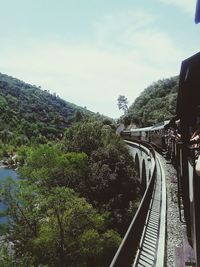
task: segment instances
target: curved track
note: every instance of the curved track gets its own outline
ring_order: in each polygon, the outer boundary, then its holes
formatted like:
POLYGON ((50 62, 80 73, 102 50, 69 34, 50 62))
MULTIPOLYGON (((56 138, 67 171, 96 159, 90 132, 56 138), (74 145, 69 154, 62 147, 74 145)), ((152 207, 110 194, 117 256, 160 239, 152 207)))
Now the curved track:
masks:
MULTIPOLYGON (((123 240, 110 266, 111 267, 151 267, 149 266, 164 267, 165 265, 165 248, 166 226, 166 192, 165 175, 159 158, 159 154, 154 151, 148 144, 146 147, 153 156, 155 161, 156 168, 154 169, 154 173, 149 183, 137 212, 131 223, 123 240)), ((133 143, 132 145, 133 147, 138 143, 133 143)), ((143 147, 145 143, 141 143, 143 147)))
POLYGON ((156 152, 156 177, 155 182, 154 189, 150 205, 143 232, 139 247, 133 266, 144 267, 155 266, 160 267, 164 266, 165 258, 165 246, 166 224, 166 194, 165 175, 161 163, 159 159, 159 156, 156 152))

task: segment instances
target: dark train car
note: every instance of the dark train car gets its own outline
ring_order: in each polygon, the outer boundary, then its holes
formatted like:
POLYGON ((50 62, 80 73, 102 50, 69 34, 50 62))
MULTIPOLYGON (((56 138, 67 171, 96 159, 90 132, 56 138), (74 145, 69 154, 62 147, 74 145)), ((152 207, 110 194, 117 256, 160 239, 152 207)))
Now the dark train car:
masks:
POLYGON ((181 141, 178 145, 178 164, 177 168, 182 198, 184 206, 184 214, 187 226, 188 240, 194 250, 196 266, 200 266, 200 178, 197 174, 196 169, 196 165, 199 160, 200 145, 198 138, 194 138, 195 134, 199 132, 200 128, 200 53, 198 53, 193 56, 183 61, 181 66, 178 97, 177 102, 177 116, 180 120, 180 127, 181 141))
POLYGON ((133 141, 144 141, 149 142, 150 136, 150 131, 151 127, 146 127, 144 128, 134 128, 127 130, 125 130, 121 132, 121 136, 125 139, 133 141))
POLYGON ((167 147, 167 143, 166 132, 165 128, 169 121, 166 121, 159 123, 149 127, 139 128, 134 128, 122 131, 121 134, 121 136, 125 139, 127 139, 133 141, 142 141, 149 142, 161 150, 166 148, 167 147))
POLYGON ((124 130, 120 132, 120 136, 124 139, 129 140, 131 140, 131 135, 130 130, 124 130))
POLYGON ((151 127, 146 127, 144 128, 131 129, 131 136, 132 140, 136 140, 145 141, 149 142, 150 134, 149 136, 151 127))
POLYGON ((166 133, 165 128, 169 121, 166 121, 153 125, 150 130, 151 142, 153 145, 160 149, 165 149, 167 145, 166 142, 166 133))

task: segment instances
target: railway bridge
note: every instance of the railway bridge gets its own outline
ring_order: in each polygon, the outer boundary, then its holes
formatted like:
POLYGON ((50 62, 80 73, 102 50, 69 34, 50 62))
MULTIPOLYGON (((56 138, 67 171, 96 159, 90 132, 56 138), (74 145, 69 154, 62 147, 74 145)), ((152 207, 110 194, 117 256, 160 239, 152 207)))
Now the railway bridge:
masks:
POLYGON ((153 173, 155 166, 155 160, 154 156, 151 151, 150 148, 145 146, 140 143, 135 143, 128 141, 127 142, 128 146, 131 153, 134 159, 136 169, 138 173, 138 177, 141 185, 142 185, 143 191, 145 191, 150 180, 153 174, 153 173))
POLYGON ((143 188, 143 198, 135 216, 133 219, 113 260, 110 267, 118 267, 139 266, 144 267, 155 266, 160 267, 165 266, 165 246, 166 224, 166 190, 164 172, 157 153, 154 150, 151 145, 139 142, 126 141, 127 144, 133 156, 140 181, 143 188))

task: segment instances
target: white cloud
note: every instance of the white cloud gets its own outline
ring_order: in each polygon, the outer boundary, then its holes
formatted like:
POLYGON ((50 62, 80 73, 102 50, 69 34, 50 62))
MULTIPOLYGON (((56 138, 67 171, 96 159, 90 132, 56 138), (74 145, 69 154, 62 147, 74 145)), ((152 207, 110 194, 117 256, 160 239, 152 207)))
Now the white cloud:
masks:
POLYGON ((194 14, 194 12, 196 4, 196 0, 158 0, 166 4, 175 6, 181 9, 185 12, 187 13, 194 14))
POLYGON ((124 47, 128 48, 132 48, 133 44, 132 38, 135 33, 143 30, 143 29, 152 25, 156 18, 155 16, 149 13, 142 10, 130 10, 128 11, 122 11, 118 13, 105 16, 101 20, 94 23, 94 29, 96 33, 96 38, 100 46, 104 46, 112 48, 120 48, 124 49, 124 47))

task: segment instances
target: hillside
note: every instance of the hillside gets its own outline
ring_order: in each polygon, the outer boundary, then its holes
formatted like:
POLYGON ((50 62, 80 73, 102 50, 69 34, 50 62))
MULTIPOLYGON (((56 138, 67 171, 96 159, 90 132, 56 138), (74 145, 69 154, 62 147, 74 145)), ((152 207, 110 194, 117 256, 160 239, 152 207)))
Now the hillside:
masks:
POLYGON ((62 134, 64 129, 72 122, 79 113, 93 114, 92 113, 83 108, 77 106, 63 100, 58 96, 42 90, 38 87, 31 85, 19 80, 3 74, 0 74, 0 138, 3 142, 7 142, 14 138, 14 143, 19 143, 18 145, 29 142, 30 140, 36 138, 41 140, 38 141, 44 142, 46 140, 59 138, 62 134))
POLYGON ((177 76, 167 79, 160 80, 154 83, 145 89, 141 94, 129 108, 128 114, 127 114, 126 118, 129 123, 131 122, 135 124, 140 127, 150 126, 151 125, 159 122, 165 120, 171 119, 175 115, 176 105, 176 101, 178 89, 178 76, 177 76))
POLYGON ((85 110, 80 111, 80 109, 41 89, 24 83, 18 80, 3 75, 0 84, 0 118, 1 122, 0 135, 0 164, 17 167, 18 179, 14 180, 10 178, 1 181, 0 193, 2 202, 6 209, 0 210, 0 214, 5 220, 0 226, 0 235, 6 237, 1 243, 3 249, 0 250, 0 266, 67 266, 91 266, 101 267, 109 265, 137 209, 141 195, 141 191, 134 165, 133 159, 121 138, 115 134, 115 126, 111 120, 98 114, 94 115, 85 110), (13 243, 13 250, 10 254, 9 243, 13 243))

